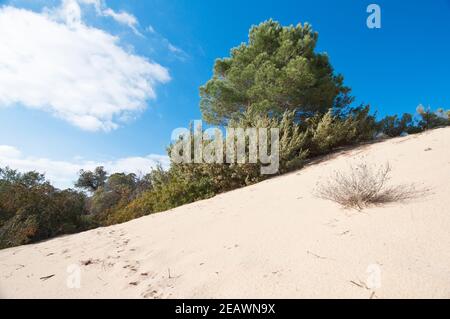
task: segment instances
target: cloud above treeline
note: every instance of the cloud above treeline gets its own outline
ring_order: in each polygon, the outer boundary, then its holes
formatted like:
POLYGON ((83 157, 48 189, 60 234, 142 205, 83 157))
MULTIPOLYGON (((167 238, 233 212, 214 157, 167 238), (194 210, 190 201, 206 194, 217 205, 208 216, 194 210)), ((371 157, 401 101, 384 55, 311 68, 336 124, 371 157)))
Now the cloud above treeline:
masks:
POLYGON ((51 181, 54 186, 62 189, 73 188, 79 172, 81 169, 86 170, 92 170, 99 166, 103 166, 108 173, 134 173, 138 175, 143 175, 148 173, 159 164, 166 169, 170 166, 170 159, 166 156, 153 154, 141 157, 128 157, 105 161, 88 161, 81 159, 75 159, 71 161, 61 161, 24 155, 20 150, 15 147, 8 145, 0 145, 0 167, 4 167, 8 166, 21 172, 34 171, 41 173, 45 173, 47 179, 51 181))
POLYGON ((129 119, 137 116, 146 109, 149 101, 156 99, 156 86, 169 82, 171 78, 167 68, 155 62, 124 49, 121 39, 103 30, 89 26, 83 20, 83 6, 93 6, 99 16, 108 17, 131 28, 138 35, 138 20, 131 14, 123 11, 117 12, 109 8, 100 0, 63 0, 58 7, 45 9, 41 12, 36 12, 11 6, 0 6, 0 106, 22 106, 47 112, 83 130, 90 131, 107 131, 114 130, 129 119))

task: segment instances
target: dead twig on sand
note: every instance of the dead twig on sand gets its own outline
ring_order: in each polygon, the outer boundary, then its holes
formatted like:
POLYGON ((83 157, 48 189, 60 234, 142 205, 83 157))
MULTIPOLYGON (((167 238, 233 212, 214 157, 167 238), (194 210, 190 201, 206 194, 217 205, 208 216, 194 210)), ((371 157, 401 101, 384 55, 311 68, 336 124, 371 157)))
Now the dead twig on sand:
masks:
POLYGON ((323 259, 324 260, 329 259, 329 258, 321 256, 310 251, 307 251, 307 254, 315 257, 319 259, 323 259))
POLYGON ((42 277, 41 276, 40 280, 45 281, 49 279, 50 279, 56 275, 54 274, 51 275, 42 277))
POLYGON ((359 279, 359 283, 356 282, 352 280, 351 279, 350 283, 359 287, 360 288, 364 289, 369 290, 369 289, 365 283, 360 280, 359 279))

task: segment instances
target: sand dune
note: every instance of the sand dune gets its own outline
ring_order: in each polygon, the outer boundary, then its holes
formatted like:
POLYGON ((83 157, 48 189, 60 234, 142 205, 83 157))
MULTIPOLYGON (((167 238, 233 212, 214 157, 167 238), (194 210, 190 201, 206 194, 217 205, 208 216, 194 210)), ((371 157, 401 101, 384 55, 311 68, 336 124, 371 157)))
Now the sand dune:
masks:
POLYGON ((0 298, 11 298, 256 298, 450 298, 450 129, 446 128, 360 147, 331 156, 300 171, 163 213, 146 217, 124 224, 60 238, 37 244, 0 251, 0 298), (335 203, 314 197, 313 190, 319 180, 327 177, 336 169, 345 168, 350 162, 362 160, 372 163, 390 163, 392 167, 392 183, 412 183, 431 189, 429 193, 414 200, 366 209, 362 212, 342 209, 335 203), (81 288, 69 289, 66 282, 76 274, 79 266, 81 288))

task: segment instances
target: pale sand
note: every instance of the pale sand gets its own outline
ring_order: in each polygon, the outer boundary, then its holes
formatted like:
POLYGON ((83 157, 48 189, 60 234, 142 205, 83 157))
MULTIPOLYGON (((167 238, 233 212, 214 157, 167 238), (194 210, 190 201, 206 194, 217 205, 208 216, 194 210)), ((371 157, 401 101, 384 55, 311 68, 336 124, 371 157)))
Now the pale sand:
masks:
POLYGON ((4 298, 143 298, 377 298, 450 298, 450 128, 364 146, 348 151, 294 173, 159 214, 146 217, 124 224, 51 240, 43 243, 0 251, 0 296, 4 298), (345 210, 335 203, 313 197, 313 191, 319 178, 326 178, 336 169, 345 167, 363 156, 368 163, 384 163, 388 160, 392 166, 393 183, 411 183, 432 189, 428 195, 411 201, 367 209, 362 212, 345 210), (92 264, 81 266, 81 289, 67 289, 67 266, 92 259, 92 264), (380 270, 381 287, 372 290, 365 287, 370 271, 380 270), (46 281, 39 278, 54 275, 46 281))

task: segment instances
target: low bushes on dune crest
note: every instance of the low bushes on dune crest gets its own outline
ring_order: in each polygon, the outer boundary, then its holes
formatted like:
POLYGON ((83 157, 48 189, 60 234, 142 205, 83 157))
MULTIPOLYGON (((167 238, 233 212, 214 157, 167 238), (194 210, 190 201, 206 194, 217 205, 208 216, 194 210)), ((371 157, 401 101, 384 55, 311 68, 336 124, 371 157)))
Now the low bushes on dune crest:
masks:
POLYGON ((327 182, 320 183, 316 189, 316 194, 318 197, 336 202, 347 208, 353 208, 361 210, 369 206, 401 201, 414 198, 421 193, 412 185, 390 185, 390 179, 391 167, 388 163, 382 166, 370 166, 365 163, 360 163, 350 167, 350 170, 346 172, 340 171, 335 171, 333 175, 329 178, 327 182))

